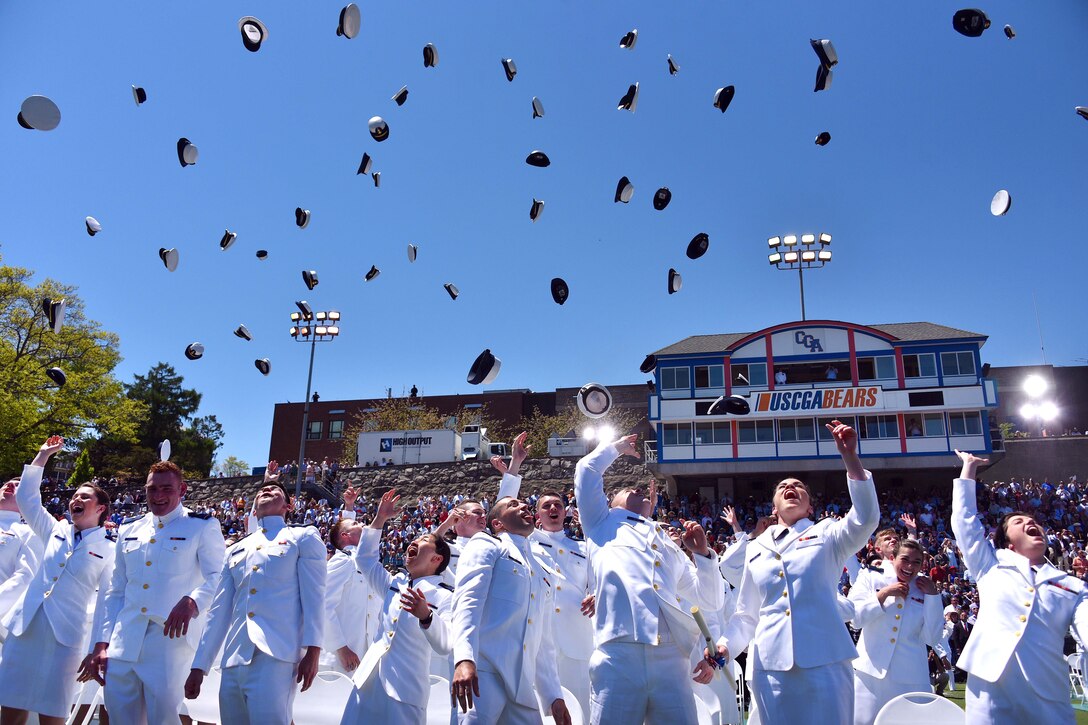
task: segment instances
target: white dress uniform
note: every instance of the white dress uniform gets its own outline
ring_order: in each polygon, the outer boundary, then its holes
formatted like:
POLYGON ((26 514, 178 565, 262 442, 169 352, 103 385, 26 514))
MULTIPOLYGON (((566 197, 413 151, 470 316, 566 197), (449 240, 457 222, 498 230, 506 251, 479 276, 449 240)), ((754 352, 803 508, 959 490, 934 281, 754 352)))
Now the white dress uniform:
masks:
POLYGON ((854 725, 872 725, 879 710, 894 697, 911 692, 929 692, 931 687, 926 645, 935 646, 940 640, 944 621, 940 594, 927 595, 918 588, 916 581, 912 579, 906 599, 888 596, 882 606, 875 595, 881 588, 896 583, 897 577, 893 569, 891 574, 868 569, 863 584, 860 576, 858 585, 852 588, 849 597, 855 606, 854 626, 861 630, 857 658, 854 662, 854 725))
POLYGON ((315 528, 307 526, 287 526, 281 516, 266 516, 259 521, 260 527, 228 550, 221 577, 192 666, 207 673, 222 647, 222 676, 219 698, 221 716, 224 723, 285 725, 291 721, 293 700, 298 686, 295 681, 297 665, 308 646, 320 647, 323 640, 326 548, 315 528))
POLYGON ((736 534, 736 540, 725 549, 719 557, 718 562, 719 570, 723 578, 734 588, 739 587, 742 579, 748 544, 751 538, 747 532, 742 531, 736 534))
MULTIPOLYGON (((582 614, 581 604, 585 597, 593 593, 592 569, 586 542, 570 538, 564 531, 551 532, 536 528, 528 537, 534 554, 547 572, 555 592, 555 614, 554 627, 557 643, 557 664, 561 686, 570 691, 578 700, 584 713, 589 713, 590 704, 589 661, 593 651, 593 619, 582 614)), ((521 477, 507 473, 504 477, 496 501, 506 496, 517 497, 520 492, 521 477)))
POLYGON ((381 631, 377 640, 367 649, 353 678, 354 686, 340 725, 363 725, 367 723, 382 723, 386 725, 424 725, 427 720, 427 704, 430 691, 429 666, 432 651, 446 659, 453 648, 449 624, 452 589, 438 574, 411 580, 405 572, 392 575, 382 566, 378 554, 381 532, 368 526, 363 532, 353 563, 364 575, 373 591, 381 593, 381 631), (428 628, 424 629, 416 617, 401 608, 400 597, 405 588, 422 590, 434 617, 428 628))
POLYGON ((696 712, 687 659, 701 637, 689 609, 680 608, 682 598, 711 613, 723 606, 724 585, 715 556, 694 555, 694 568, 683 555, 674 555, 675 546, 658 523, 621 508, 610 509, 603 488, 603 473, 619 455, 612 443, 603 443, 576 465, 575 493, 595 576, 595 648, 591 661, 591 723, 695 722, 696 712))
MULTIPOLYGON (((457 568, 461 553, 472 537, 456 536, 453 542, 448 542, 451 553, 449 565, 443 574, 443 580, 450 585, 455 584, 457 568)), ((505 497, 517 497, 522 479, 520 475, 504 473, 501 480, 499 490, 494 500, 496 502, 505 497)))
MULTIPOLYGON (((337 671, 351 676, 351 672, 344 669, 337 654, 339 648, 347 646, 361 659, 368 648, 380 635, 380 622, 383 594, 372 588, 363 572, 357 566, 355 560, 356 546, 349 546, 336 551, 327 561, 326 572, 325 625, 321 664, 322 671, 337 671)), ((356 516, 353 511, 344 511, 342 517, 352 519, 356 516)))
POLYGON ((92 642, 107 642, 109 663, 106 671, 105 706, 117 722, 163 724, 177 722, 184 684, 221 575, 224 555, 224 542, 219 521, 207 514, 197 514, 180 505, 161 518, 149 513, 125 522, 119 527, 113 575, 103 603, 100 628, 92 634, 92 642), (164 635, 163 626, 173 608, 186 595, 196 603, 199 615, 189 622, 187 635, 171 639, 164 635))
POLYGON ((1064 635, 1072 624, 1083 637, 1088 631, 1088 596, 1083 582, 1045 563, 1035 570, 1026 557, 1004 548, 995 551, 976 512, 976 481, 956 478, 953 489, 952 526, 965 563, 977 582, 981 605, 976 624, 956 664, 968 673, 966 706, 968 724, 1025 722, 1074 723, 1074 713, 1069 699, 1068 666, 1063 656, 1064 635))
POLYGON ((533 554, 527 537, 505 533, 496 537, 480 531, 462 551, 453 600, 454 663, 470 660, 476 664, 480 695, 467 713, 458 713, 459 723, 471 725, 541 723, 541 706, 548 712, 553 701, 563 698, 558 676, 553 628, 553 587, 541 565, 533 554))
POLYGON ((68 716, 76 685, 76 674, 83 656, 88 626, 86 615, 88 603, 98 596, 100 604, 108 585, 114 558, 113 541, 108 539, 104 528, 96 527, 77 532, 70 522, 53 518, 42 505, 40 492, 43 467, 26 465, 15 496, 23 515, 35 535, 44 542, 45 550, 41 567, 4 622, 10 633, 3 647, 4 655, 0 667, 0 705, 63 718, 68 716))
MULTIPOLYGON (((9 612, 26 590, 36 573, 44 552, 44 541, 35 536, 31 528, 22 521, 19 513, 12 511, 0 511, 0 612, 9 612)), ((0 641, 7 635, 6 629, 0 625, 0 641)))
POLYGON ((749 544, 746 569, 737 596, 737 608, 720 643, 726 646, 732 656, 752 643, 753 673, 753 698, 765 723, 850 723, 853 719, 853 676, 851 662, 858 654, 843 623, 845 598, 838 594, 836 586, 845 561, 864 545, 879 523, 879 506, 871 475, 867 470, 865 481, 847 480, 853 506, 843 519, 825 519, 815 524, 805 517, 790 527, 774 525, 749 544))

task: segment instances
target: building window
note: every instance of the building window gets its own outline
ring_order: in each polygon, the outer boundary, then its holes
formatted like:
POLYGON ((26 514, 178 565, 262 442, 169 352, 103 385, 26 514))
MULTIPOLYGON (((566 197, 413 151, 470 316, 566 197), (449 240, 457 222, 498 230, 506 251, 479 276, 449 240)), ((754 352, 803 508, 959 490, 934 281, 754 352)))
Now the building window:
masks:
POLYGON ((952 352, 941 354, 941 363, 944 376, 975 375, 975 362, 973 353, 969 352, 952 352))
POLYGON ((321 439, 323 425, 321 421, 309 421, 307 427, 307 434, 306 436, 308 440, 316 440, 321 439))
POLYGON ((809 418, 803 419, 787 419, 778 421, 779 437, 779 442, 815 441, 815 435, 813 419, 809 418))
POLYGON ((937 377, 935 356, 932 352, 923 354, 915 354, 903 355, 904 374, 906 378, 937 377))
POLYGON ((724 365, 704 365, 702 366, 695 366, 694 370, 695 376, 695 386, 697 389, 706 388, 724 388, 724 365))
POLYGON ((723 422, 697 422, 695 425, 695 439, 696 445, 724 444, 731 444, 731 427, 729 422, 721 421, 723 422))
POLYGON ((944 415, 941 413, 927 413, 920 416, 916 415, 908 415, 905 419, 904 423, 907 437, 945 437, 944 415))
POLYGON ((679 367, 675 368, 661 368, 661 382, 662 390, 674 390, 681 389, 686 390, 690 389, 690 368, 684 367, 679 367))
POLYGON ((873 357, 861 357, 857 358, 859 380, 879 380, 896 379, 894 357, 890 355, 873 357))
POLYGON ((879 415, 877 416, 864 416, 860 418, 860 425, 859 436, 863 439, 888 439, 899 438, 897 415, 879 415))
POLYGON ((767 379, 767 367, 765 363, 752 363, 748 364, 735 364, 731 366, 732 386, 766 386, 768 382, 767 379))
POLYGON ((774 423, 770 420, 762 420, 758 421, 740 421, 738 424, 738 439, 739 443, 773 443, 775 439, 774 434, 774 423))
POLYGON ((857 430, 857 423, 854 416, 840 416, 836 418, 817 418, 817 432, 819 441, 832 441, 833 437, 826 426, 833 423, 836 420, 857 430))
POLYGON ((672 445, 690 445, 692 442, 692 424, 688 422, 686 423, 667 423, 663 424, 663 445, 667 446, 672 445))
POLYGON ((981 435, 982 431, 980 415, 976 412, 953 412, 948 414, 949 432, 951 436, 981 435))
POLYGON ((343 438, 343 428, 344 420, 334 420, 330 422, 328 439, 339 439, 343 438))

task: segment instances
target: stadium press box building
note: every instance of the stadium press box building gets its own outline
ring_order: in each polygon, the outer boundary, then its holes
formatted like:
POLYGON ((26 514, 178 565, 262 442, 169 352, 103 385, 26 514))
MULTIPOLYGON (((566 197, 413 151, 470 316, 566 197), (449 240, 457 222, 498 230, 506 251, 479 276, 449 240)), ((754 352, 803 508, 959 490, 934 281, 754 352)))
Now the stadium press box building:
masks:
POLYGON ((996 384, 984 377, 980 351, 986 336, 927 322, 869 325, 827 320, 790 322, 755 332, 692 336, 656 351, 655 390, 649 401, 649 418, 656 431, 656 446, 647 446, 647 459, 656 474, 666 479, 672 492, 746 496, 767 493, 783 476, 796 475, 819 490, 844 491, 845 477, 836 447, 824 424, 837 418, 858 430, 860 456, 881 483, 948 483, 953 475, 954 449, 994 454, 988 411, 998 405, 996 384), (707 415, 711 403, 721 395, 742 395, 752 408, 749 416, 707 415))

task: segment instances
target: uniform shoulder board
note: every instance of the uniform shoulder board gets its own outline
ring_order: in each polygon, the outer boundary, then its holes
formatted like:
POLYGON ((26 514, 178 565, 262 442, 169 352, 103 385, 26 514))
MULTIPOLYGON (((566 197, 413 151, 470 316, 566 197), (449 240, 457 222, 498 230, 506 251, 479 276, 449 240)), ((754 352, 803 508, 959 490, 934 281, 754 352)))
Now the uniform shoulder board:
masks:
POLYGON ((454 590, 454 586, 445 582, 440 582, 438 585, 439 587, 447 590, 451 592, 455 591, 454 590))
POLYGON ((536 543, 541 546, 548 548, 553 548, 553 545, 551 544, 540 541, 538 541, 534 543, 536 543))
POLYGON ((129 517, 122 520, 119 526, 122 526, 137 522, 144 518, 145 515, 139 515, 137 516, 129 517))
POLYGON ((208 520, 214 517, 212 514, 207 512, 199 513, 191 512, 187 515, 192 518, 203 520, 208 520))
POLYGON ((105 538, 110 541, 115 542, 117 541, 117 532, 114 528, 114 530, 107 530, 106 535, 105 533, 105 538))
POLYGON ((629 516, 631 515, 627 516, 627 520, 642 523, 640 522, 644 522, 644 519, 640 516, 629 516))
POLYGON ((501 538, 497 535, 496 535, 486 530, 482 532, 489 536, 493 539, 501 542, 501 538))
POLYGON ((314 524, 298 523, 294 523, 292 524, 288 524, 288 527, 292 528, 301 529, 315 529, 316 531, 316 526, 314 524))
POLYGON ((883 573, 883 568, 881 567, 874 566, 870 564, 864 564, 864 568, 877 573, 883 573))

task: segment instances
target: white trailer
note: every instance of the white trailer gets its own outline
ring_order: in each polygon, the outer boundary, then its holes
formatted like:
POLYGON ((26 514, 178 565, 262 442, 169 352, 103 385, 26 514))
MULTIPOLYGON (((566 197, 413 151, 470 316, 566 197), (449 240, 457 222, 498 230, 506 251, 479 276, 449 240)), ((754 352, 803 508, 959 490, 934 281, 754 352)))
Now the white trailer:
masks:
POLYGON ((432 430, 380 431, 363 432, 359 435, 357 451, 357 466, 390 464, 395 465, 454 462, 462 459, 462 437, 454 430, 446 429, 432 430))

